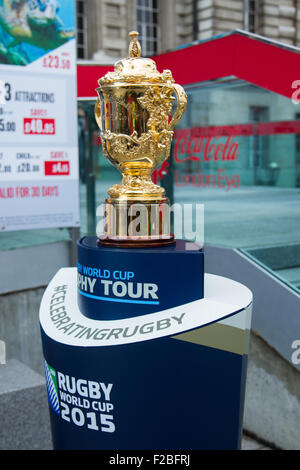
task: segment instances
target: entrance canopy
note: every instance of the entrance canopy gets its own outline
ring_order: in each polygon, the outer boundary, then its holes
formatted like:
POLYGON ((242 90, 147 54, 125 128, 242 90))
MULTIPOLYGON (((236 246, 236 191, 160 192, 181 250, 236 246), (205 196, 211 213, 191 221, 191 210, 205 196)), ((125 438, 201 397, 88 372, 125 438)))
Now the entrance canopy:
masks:
MULTIPOLYGON (((226 77, 235 77, 257 86, 290 98, 295 90, 292 83, 297 79, 296 72, 300 67, 300 52, 299 48, 282 44, 260 36, 237 30, 224 35, 215 37, 208 40, 190 44, 173 51, 158 55, 153 57, 159 70, 170 69, 176 82, 182 85, 214 80, 226 77)), ((78 98, 95 98, 95 91, 98 79, 109 71, 113 71, 113 65, 107 66, 79 64, 77 69, 78 75, 78 98)))

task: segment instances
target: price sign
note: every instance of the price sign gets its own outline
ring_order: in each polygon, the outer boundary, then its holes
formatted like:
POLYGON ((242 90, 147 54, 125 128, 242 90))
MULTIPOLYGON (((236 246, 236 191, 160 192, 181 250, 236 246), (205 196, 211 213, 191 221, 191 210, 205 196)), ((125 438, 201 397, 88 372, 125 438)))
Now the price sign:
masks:
POLYGON ((55 119, 33 118, 24 118, 24 124, 23 128, 24 130, 24 134, 30 134, 47 135, 51 134, 51 135, 55 134, 55 119))
POLYGON ((0 9, 0 161, 0 231, 7 231, 54 227, 70 227, 79 225, 78 165, 77 132, 76 59, 75 30, 75 3, 71 0, 44 0, 40 2, 29 0, 21 3, 7 0, 0 9))
POLYGON ((0 119, 0 132, 15 132, 16 130, 16 122, 14 121, 6 121, 5 119, 1 118, 0 119))

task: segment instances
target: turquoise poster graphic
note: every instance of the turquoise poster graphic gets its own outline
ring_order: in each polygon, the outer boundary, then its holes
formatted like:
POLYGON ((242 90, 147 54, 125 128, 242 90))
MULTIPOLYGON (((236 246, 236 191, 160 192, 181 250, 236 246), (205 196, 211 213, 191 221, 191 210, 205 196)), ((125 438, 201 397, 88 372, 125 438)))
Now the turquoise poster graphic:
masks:
POLYGON ((71 0, 62 0, 59 2, 56 0, 0 0, 0 64, 5 64, 21 66, 25 66, 36 60, 42 56, 47 52, 51 51, 61 46, 70 40, 75 38, 75 17, 74 4, 76 3, 71 0))

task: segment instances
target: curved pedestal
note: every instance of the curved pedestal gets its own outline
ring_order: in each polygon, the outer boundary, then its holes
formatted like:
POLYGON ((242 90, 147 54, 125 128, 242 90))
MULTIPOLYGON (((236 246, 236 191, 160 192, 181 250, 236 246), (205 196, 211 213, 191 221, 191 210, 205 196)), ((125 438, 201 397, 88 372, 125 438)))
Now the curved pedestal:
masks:
POLYGON ((54 448, 63 449, 238 449, 240 445, 251 311, 252 295, 248 289, 239 283, 214 275, 205 275, 204 298, 162 310, 158 307, 156 312, 127 318, 96 320, 82 315, 77 304, 77 273, 75 268, 64 268, 59 271, 48 286, 43 298, 40 311, 40 318, 54 448))

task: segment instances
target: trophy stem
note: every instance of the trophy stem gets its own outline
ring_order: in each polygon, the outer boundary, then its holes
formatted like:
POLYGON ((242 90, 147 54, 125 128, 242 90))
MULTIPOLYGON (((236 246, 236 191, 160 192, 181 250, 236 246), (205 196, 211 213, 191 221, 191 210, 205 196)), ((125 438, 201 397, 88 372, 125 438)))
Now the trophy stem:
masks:
POLYGON ((160 202, 165 200, 164 194, 165 190, 161 187, 153 183, 151 176, 153 170, 152 163, 145 161, 136 161, 132 162, 125 162, 120 167, 123 176, 121 184, 116 184, 108 190, 109 197, 116 202, 124 202, 124 199, 129 202, 137 201, 141 202, 150 200, 156 202, 160 202))

